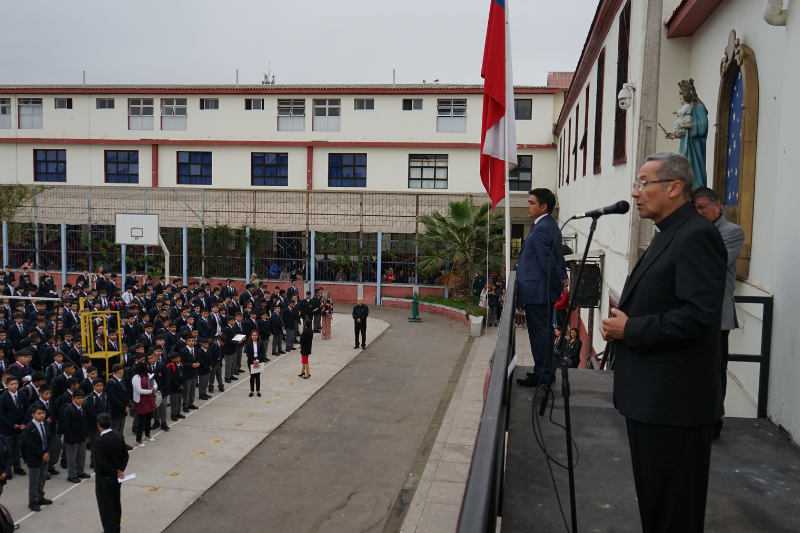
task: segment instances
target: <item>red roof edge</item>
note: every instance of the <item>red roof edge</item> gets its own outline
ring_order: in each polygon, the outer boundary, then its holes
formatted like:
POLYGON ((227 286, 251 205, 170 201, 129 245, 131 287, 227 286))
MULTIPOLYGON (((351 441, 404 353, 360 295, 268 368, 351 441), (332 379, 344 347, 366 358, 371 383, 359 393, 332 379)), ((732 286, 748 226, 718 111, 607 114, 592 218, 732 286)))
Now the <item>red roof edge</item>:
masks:
POLYGON ((672 38, 688 37, 693 36, 700 27, 705 23, 724 0, 682 0, 665 24, 668 28, 667 37, 672 38))
POLYGON ((573 72, 548 72, 547 83, 547 87, 560 88, 565 89, 569 88, 575 73, 573 72))

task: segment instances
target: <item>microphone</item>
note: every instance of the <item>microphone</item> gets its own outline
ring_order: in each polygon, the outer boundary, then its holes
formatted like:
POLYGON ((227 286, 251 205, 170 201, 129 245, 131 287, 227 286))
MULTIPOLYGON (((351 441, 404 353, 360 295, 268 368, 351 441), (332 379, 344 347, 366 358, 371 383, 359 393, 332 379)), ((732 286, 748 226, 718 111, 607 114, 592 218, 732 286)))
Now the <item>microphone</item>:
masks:
POLYGON ((628 202, 623 200, 609 206, 583 213, 579 213, 573 217, 574 219, 589 218, 599 218, 600 216, 612 214, 624 214, 629 211, 630 205, 628 202))

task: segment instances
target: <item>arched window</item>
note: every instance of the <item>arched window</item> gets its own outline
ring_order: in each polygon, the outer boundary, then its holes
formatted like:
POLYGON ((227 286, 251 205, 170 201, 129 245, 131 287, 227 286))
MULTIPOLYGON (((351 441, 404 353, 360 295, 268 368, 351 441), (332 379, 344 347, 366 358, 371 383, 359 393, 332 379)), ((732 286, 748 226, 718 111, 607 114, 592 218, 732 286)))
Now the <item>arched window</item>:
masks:
POLYGON ((740 43, 733 29, 730 34, 726 54, 721 63, 721 77, 717 111, 717 128, 715 144, 714 178, 713 187, 723 203, 723 215, 744 229, 745 239, 737 266, 737 275, 746 279, 749 274, 752 240, 758 122, 759 86, 756 60, 752 49, 740 43))

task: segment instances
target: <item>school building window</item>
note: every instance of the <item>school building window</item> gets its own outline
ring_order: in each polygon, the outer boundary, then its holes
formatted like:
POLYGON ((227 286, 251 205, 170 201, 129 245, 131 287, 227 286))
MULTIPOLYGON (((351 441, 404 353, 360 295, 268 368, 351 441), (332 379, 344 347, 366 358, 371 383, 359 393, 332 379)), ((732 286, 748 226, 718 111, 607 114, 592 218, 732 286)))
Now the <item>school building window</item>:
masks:
POLYGON ((305 131, 305 99, 279 99, 277 104, 278 120, 278 131, 305 131))
POLYGON ((341 99, 315 99, 313 102, 313 123, 312 127, 314 131, 340 131, 340 123, 341 99))
POLYGON ((514 99, 515 116, 515 120, 531 120, 532 116, 532 99, 514 99))
POLYGON ((138 151, 127 151, 105 150, 105 183, 114 183, 139 184, 139 162, 138 151))
POLYGON ((177 183, 188 185, 212 185, 212 152, 193 152, 177 151, 177 183))
POLYGON ((518 258, 521 251, 524 238, 524 224, 512 224, 511 229, 511 258, 518 258))
POLYGON ((448 155, 435 155, 411 154, 409 157, 409 173, 408 188, 435 189, 448 189, 448 155))
POLYGON ((154 130, 154 99, 150 98, 128 99, 128 130, 154 130))
POLYGON ((34 149, 34 181, 39 182, 66 182, 66 150, 52 150, 34 149))
POLYGON ((439 99, 437 103, 437 132, 449 132, 466 133, 466 119, 467 99, 439 99))
POLYGON ((200 110, 219 110, 219 99, 215 98, 200 98, 200 110))
POLYGON ((183 131, 187 130, 187 99, 181 99, 167 98, 161 100, 161 129, 167 131, 183 131))
POLYGON ((600 53, 597 63, 597 75, 595 101, 595 121, 594 134, 593 157, 593 173, 597 174, 601 172, 601 152, 602 130, 602 113, 604 85, 605 53, 605 47, 600 53))
POLYGON ((56 98, 55 101, 55 108, 58 109, 72 109, 72 98, 56 98))
POLYGON ((402 110, 423 110, 423 99, 402 99, 402 110))
POLYGON ((374 99, 354 99, 354 110, 374 110, 374 99))
POLYGON ((115 109, 114 102, 114 98, 96 98, 96 109, 115 109))
POLYGON ((251 153, 251 184, 254 186, 288 186, 288 153, 251 153))
POLYGON ((11 129, 11 98, 0 98, 0 129, 11 129))
POLYGON ((328 187, 366 187, 367 169, 367 154, 347 154, 329 154, 329 172, 328 187))
POLYGON ((509 171, 509 191, 529 191, 532 187, 532 156, 528 155, 519 155, 517 159, 517 165, 513 170, 509 171))
POLYGON ((41 98, 22 98, 18 100, 18 129, 43 129, 43 102, 41 98))
POLYGON ((264 110, 264 99, 245 99, 245 110, 264 110))

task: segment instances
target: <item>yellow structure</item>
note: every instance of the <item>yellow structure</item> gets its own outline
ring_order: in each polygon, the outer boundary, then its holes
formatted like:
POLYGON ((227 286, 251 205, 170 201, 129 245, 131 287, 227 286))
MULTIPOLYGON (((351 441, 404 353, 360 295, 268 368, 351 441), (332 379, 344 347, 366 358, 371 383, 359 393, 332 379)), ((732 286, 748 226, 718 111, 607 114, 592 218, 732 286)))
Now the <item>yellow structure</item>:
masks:
POLYGON ((105 311, 101 312, 91 311, 80 313, 81 327, 81 336, 84 348, 84 354, 93 359, 93 365, 98 367, 98 372, 106 381, 110 375, 110 367, 113 366, 114 359, 120 360, 121 351, 108 351, 108 326, 109 318, 113 315, 116 319, 116 324, 120 325, 120 316, 118 311, 105 311), (102 321, 102 335, 98 338, 98 342, 105 350, 96 350, 94 339, 95 321, 102 321), (103 363, 99 364, 101 359, 103 363), (103 366, 106 368, 103 372, 103 366), (112 363, 108 363, 111 359, 112 363))

